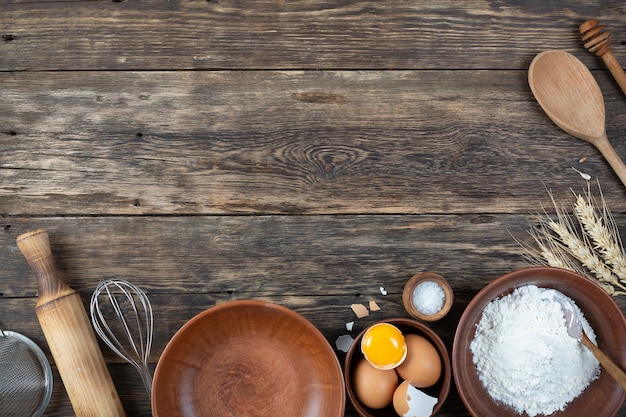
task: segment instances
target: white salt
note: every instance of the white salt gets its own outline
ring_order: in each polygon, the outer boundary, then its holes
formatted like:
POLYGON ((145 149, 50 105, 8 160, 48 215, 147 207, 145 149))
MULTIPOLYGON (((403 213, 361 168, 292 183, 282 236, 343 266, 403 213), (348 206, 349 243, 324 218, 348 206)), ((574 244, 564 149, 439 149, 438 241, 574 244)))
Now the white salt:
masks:
POLYGON ((425 315, 431 315, 440 311, 443 307, 446 295, 442 287, 437 282, 431 281, 424 281, 417 286, 413 292, 412 299, 415 308, 425 315))

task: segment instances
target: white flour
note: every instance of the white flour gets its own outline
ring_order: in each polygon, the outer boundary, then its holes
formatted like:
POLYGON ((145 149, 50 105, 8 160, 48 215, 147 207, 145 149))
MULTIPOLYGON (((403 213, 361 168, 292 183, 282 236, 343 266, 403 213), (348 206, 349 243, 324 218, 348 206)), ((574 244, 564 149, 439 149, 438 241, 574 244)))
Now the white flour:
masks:
MULTIPOLYGON (((557 301, 541 299, 544 289, 529 285, 514 290, 511 294, 491 302, 485 307, 470 348, 481 381, 493 399, 514 408, 520 414, 525 412, 532 417, 539 414, 548 415, 564 409, 568 403, 578 396, 599 375, 600 367, 592 353, 575 339, 568 335, 562 310, 557 301)), ((582 320, 583 328, 591 340, 595 342, 595 334, 576 306, 582 320)))

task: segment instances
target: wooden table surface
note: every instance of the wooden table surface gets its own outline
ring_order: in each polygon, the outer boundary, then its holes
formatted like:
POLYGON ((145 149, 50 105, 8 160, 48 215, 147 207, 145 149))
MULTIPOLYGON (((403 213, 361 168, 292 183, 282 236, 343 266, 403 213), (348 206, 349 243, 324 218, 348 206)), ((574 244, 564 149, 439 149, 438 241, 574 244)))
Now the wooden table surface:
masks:
MULTIPOLYGON (((272 301, 296 310, 320 329, 332 345, 354 316, 349 305, 375 300, 382 310, 356 322, 352 335, 382 318, 406 316, 401 300, 403 285, 414 273, 434 270, 449 279, 456 295, 453 310, 444 320, 431 325, 451 349, 458 318, 474 295, 497 276, 528 265, 515 238, 526 240, 536 212, 550 205, 546 187, 561 201, 587 186, 574 167, 598 180, 620 230, 626 234, 626 190, 595 148, 566 134, 551 122, 534 99, 527 84, 527 69, 534 56, 545 49, 565 49, 590 67, 604 94, 608 135, 620 155, 626 155, 626 98, 600 58, 583 49, 577 25, 594 16, 609 28, 616 60, 626 63, 626 8, 622 1, 469 0, 395 1, 241 1, 237 0, 53 1, 0 0, 0 328, 24 333, 50 354, 35 314, 37 289, 32 272, 14 242, 19 234, 37 228, 48 229, 57 266, 67 284, 78 291, 86 304, 98 281, 113 277, 128 279, 146 290, 153 304, 157 324, 151 360, 154 367, 168 341, 185 322, 207 308, 229 300, 256 299, 272 301)), ((149 400, 135 371, 102 345, 105 356, 128 416, 150 416, 149 400)), ((55 368, 55 390, 46 416, 72 416, 71 407, 55 368)), ((439 416, 469 416, 454 388, 439 416)), ((626 312, 626 295, 614 298, 626 312)), ((357 416, 348 403, 345 416, 357 416)))

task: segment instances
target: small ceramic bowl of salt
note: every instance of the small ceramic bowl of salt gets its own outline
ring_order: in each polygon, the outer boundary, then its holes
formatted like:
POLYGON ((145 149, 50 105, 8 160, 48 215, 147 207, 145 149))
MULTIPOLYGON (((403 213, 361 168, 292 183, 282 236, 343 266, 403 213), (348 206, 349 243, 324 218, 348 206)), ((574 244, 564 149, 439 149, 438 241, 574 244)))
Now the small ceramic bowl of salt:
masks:
POLYGON ((415 275, 409 279, 405 285, 403 292, 403 303, 406 310, 413 318, 424 321, 435 321, 444 317, 449 311, 453 302, 453 291, 448 281, 441 275, 431 272, 423 272, 415 275))

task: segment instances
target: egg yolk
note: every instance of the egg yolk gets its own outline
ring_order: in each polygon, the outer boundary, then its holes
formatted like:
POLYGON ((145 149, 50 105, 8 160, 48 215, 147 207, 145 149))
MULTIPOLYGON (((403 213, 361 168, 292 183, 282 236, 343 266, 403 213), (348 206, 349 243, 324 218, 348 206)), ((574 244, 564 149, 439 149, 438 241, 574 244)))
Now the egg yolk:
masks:
POLYGON ((379 323, 370 327, 365 333, 361 341, 361 350, 366 360, 372 364, 375 368, 385 370, 395 368, 403 362, 407 354, 407 346, 403 335, 398 328, 388 323, 379 323))

